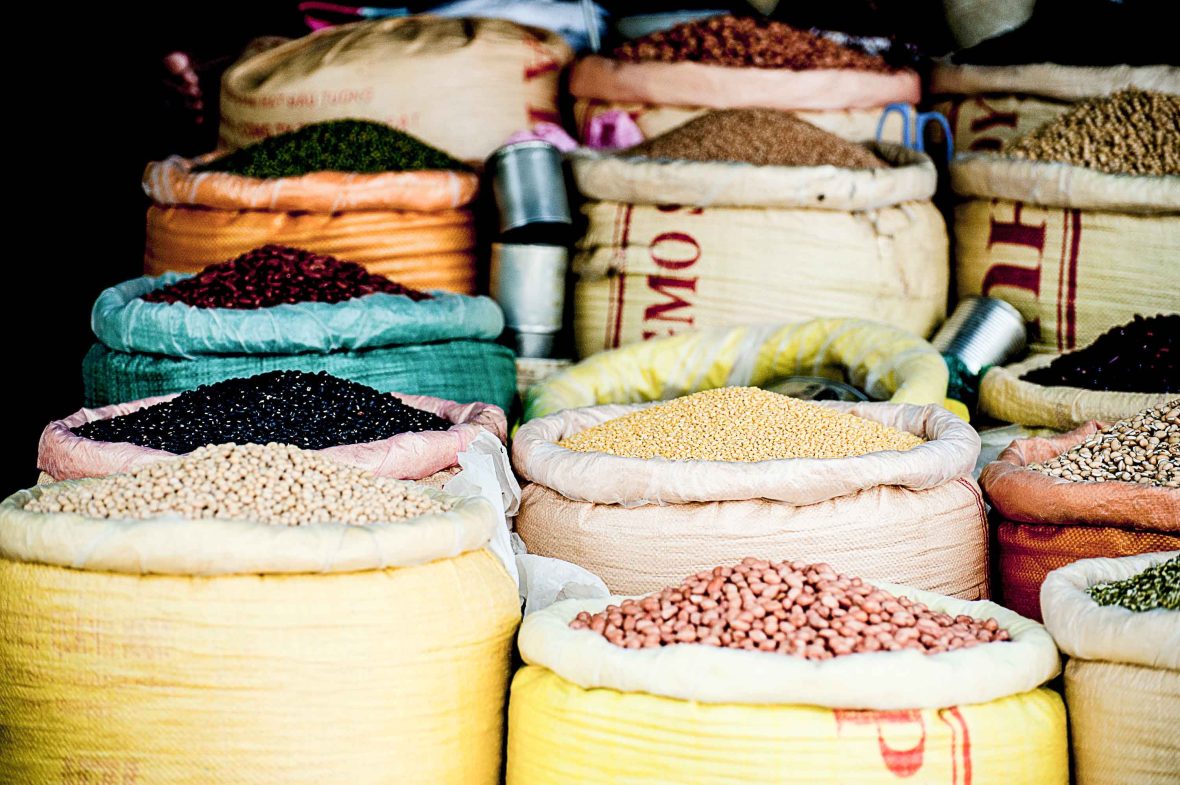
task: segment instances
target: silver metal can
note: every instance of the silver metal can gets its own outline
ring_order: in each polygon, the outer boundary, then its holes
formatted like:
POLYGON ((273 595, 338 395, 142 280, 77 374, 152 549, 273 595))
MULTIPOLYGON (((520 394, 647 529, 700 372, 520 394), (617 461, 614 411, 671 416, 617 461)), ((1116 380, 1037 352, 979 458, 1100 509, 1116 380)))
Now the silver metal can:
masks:
POLYGON ((499 213, 500 231, 505 232, 524 226, 537 223, 568 224, 572 223, 568 196, 562 166, 562 154, 555 146, 541 140, 528 140, 501 147, 490 158, 489 165, 492 175, 492 188, 499 213))
POLYGON ((522 357, 544 358, 550 356, 563 323, 569 250, 561 246, 493 243, 491 250, 490 286, 492 295, 504 311, 506 326, 515 338, 517 354, 522 357))
POLYGON ((1017 309, 999 298, 973 296, 962 300, 931 341, 935 348, 944 355, 957 358, 970 373, 977 375, 987 366, 1004 364, 1024 352, 1027 345, 1027 335, 1025 321, 1017 309))

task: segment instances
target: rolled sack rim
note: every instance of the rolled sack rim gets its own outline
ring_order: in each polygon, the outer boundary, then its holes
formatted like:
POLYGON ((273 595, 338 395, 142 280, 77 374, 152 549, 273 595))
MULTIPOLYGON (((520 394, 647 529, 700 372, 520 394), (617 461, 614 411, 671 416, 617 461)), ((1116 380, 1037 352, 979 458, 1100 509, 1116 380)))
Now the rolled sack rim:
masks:
POLYGON ((1088 595, 1087 590, 1098 584, 1125 580, 1154 565, 1180 556, 1179 550, 1116 558, 1096 558, 1079 560, 1049 573, 1040 589, 1041 608, 1046 627, 1064 654, 1081 659, 1180 670, 1180 610, 1156 609, 1139 613, 1120 606, 1100 606, 1088 595))
POLYGON ((25 511, 26 505, 52 487, 94 483, 98 480, 73 480, 19 491, 0 502, 0 559, 74 569, 140 575, 158 574, 199 576, 331 573, 360 572, 418 565, 486 547, 496 526, 504 525, 489 501, 479 497, 454 497, 426 486, 417 486, 428 498, 457 500, 451 511, 426 514, 400 522, 353 525, 338 523, 286 526, 241 520, 189 519, 173 515, 142 519, 97 519, 71 513, 40 513, 25 511))
POLYGON ((882 451, 849 458, 827 459, 783 459, 753 462, 693 461, 623 457, 595 452, 577 452, 557 445, 558 441, 593 426, 660 403, 612 404, 565 410, 528 421, 519 428, 513 442, 513 466, 522 477, 550 488, 575 501, 632 506, 755 499, 759 498, 801 506, 822 502, 885 484, 916 490, 936 487, 972 473, 982 442, 973 427, 943 407, 932 404, 921 407, 909 404, 823 402, 819 405, 898 427, 902 418, 919 425, 926 442, 907 451, 882 451))
POLYGON ((1110 423, 1091 421, 1059 436, 1016 439, 982 470, 979 481, 987 500, 1001 517, 1015 523, 1067 526, 1086 524, 1147 531, 1180 532, 1180 489, 1147 486, 1117 480, 1098 483, 1070 481, 1027 468, 1029 464, 1049 460, 1066 452, 1110 423))
POLYGON ((958 153, 950 165, 951 187, 957 195, 981 198, 998 198, 1053 207, 1139 214, 1165 214, 1180 213, 1180 175, 1151 176, 1107 173, 1063 162, 1030 160, 989 153, 958 153))
POLYGON ((882 141, 865 145, 890 166, 879 169, 851 169, 832 165, 814 166, 758 165, 744 162, 679 160, 628 155, 626 150, 614 153, 582 149, 568 155, 577 187, 586 196, 596 200, 659 205, 668 203, 704 207, 748 207, 803 208, 836 211, 853 211, 879 209, 913 201, 928 201, 937 189, 937 170, 927 154, 882 141))
POLYGON ((896 102, 917 104, 920 98, 920 76, 910 69, 885 72, 851 69, 819 69, 797 70, 714 65, 688 61, 669 63, 648 61, 635 63, 616 60, 599 55, 588 55, 578 60, 570 70, 569 89, 573 97, 649 104, 704 107, 713 109, 766 108, 781 110, 835 110, 884 106, 896 102))
POLYGON ((603 688, 709 703, 818 706, 828 708, 893 710, 935 708, 981 703, 1034 690, 1061 673, 1057 648, 1045 627, 993 602, 961 600, 907 587, 873 581, 875 587, 922 602, 935 611, 995 619, 1013 639, 943 653, 925 654, 914 651, 859 653, 817 661, 771 652, 748 651, 686 644, 631 650, 616 646, 594 631, 569 629, 569 622, 581 611, 595 613, 625 598, 619 597, 565 600, 526 617, 517 638, 523 661, 547 668, 562 678, 586 689, 603 688))
POLYGON ((1138 66, 1121 65, 1105 66, 1083 66, 1043 63, 997 66, 987 65, 936 63, 931 73, 930 91, 933 98, 946 95, 1007 94, 1026 95, 1071 102, 1107 94, 1129 87, 1180 94, 1180 68, 1166 65, 1138 66))

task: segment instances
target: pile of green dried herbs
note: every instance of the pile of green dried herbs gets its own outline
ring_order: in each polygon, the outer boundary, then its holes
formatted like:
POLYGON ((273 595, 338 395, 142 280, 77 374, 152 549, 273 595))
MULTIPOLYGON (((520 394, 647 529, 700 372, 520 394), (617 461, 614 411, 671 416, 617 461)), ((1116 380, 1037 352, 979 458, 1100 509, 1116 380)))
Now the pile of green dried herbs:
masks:
POLYGON ((295 177, 314 172, 329 171, 367 173, 426 170, 468 170, 467 166, 443 152, 402 131, 377 122, 345 119, 312 124, 293 131, 271 137, 196 167, 193 171, 215 171, 256 178, 295 177))
POLYGON ((1090 597, 1098 604, 1104 606, 1118 605, 1134 612, 1143 612, 1157 609, 1180 610, 1180 555, 1150 567, 1136 575, 1121 581, 1096 585, 1088 590, 1090 597))

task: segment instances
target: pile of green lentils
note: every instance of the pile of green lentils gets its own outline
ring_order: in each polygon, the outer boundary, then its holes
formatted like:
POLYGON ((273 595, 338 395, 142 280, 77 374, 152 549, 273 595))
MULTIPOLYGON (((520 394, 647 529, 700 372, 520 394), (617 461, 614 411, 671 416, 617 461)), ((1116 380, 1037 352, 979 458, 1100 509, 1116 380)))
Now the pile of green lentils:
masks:
POLYGON ((1180 610, 1180 555, 1148 568, 1141 573, 1121 581, 1096 585, 1088 590, 1090 597, 1100 606, 1122 606, 1134 612, 1144 612, 1157 609, 1180 610))

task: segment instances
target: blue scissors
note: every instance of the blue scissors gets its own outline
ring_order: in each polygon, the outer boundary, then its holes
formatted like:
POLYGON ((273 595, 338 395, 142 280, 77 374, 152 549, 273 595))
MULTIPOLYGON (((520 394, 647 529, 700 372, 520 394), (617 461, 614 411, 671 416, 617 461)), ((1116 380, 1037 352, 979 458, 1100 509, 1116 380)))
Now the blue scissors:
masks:
POLYGON ((891 113, 896 111, 902 119, 902 144, 907 148, 925 153, 925 131, 928 123, 933 122, 941 127, 945 138, 947 163, 949 164, 953 156, 953 147, 952 132, 947 118, 939 112, 916 113, 910 104, 895 102, 886 105, 879 120, 876 131, 876 139, 880 143, 886 121, 891 113))

